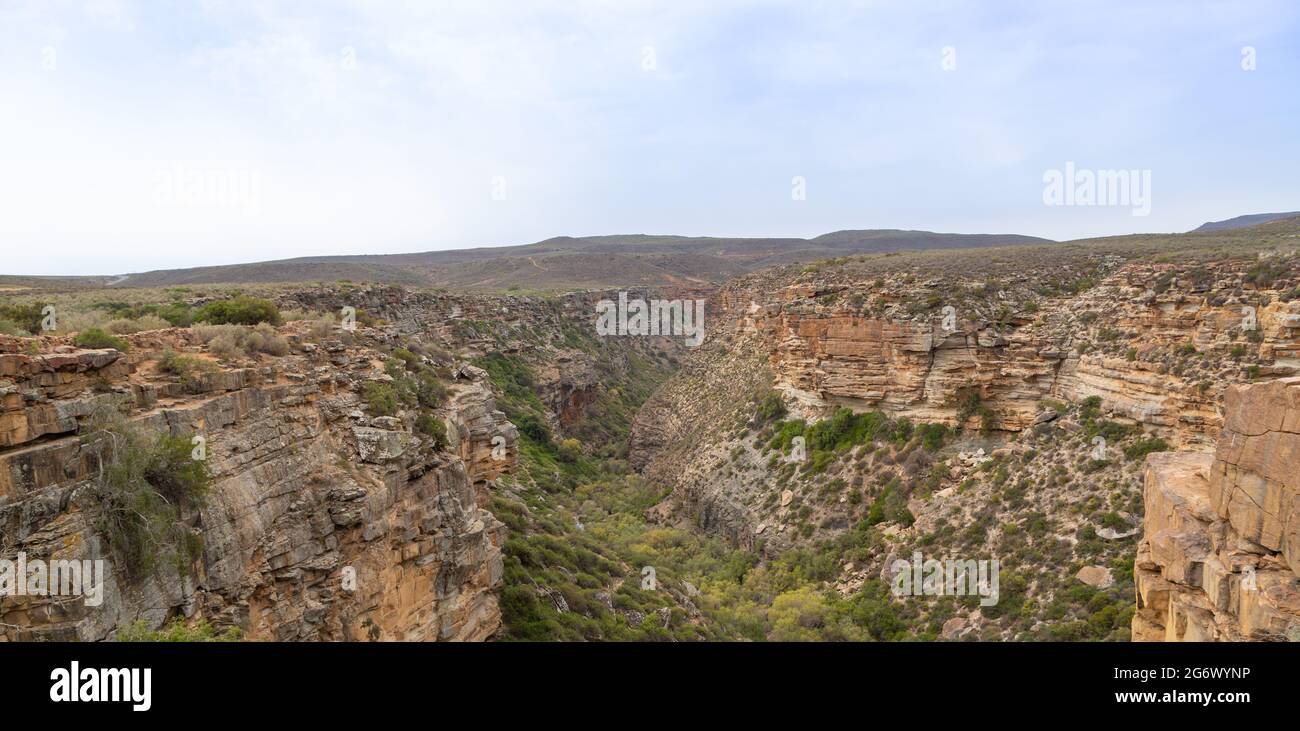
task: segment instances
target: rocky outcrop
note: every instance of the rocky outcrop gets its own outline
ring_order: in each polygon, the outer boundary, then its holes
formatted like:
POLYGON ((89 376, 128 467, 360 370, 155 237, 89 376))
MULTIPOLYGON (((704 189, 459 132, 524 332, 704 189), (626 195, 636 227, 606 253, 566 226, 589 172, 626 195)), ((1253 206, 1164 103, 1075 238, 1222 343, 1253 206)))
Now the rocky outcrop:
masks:
MULTIPOLYGON (((1260 376, 1296 373, 1297 329, 1290 326, 1300 305, 1265 297, 1266 305, 1250 306, 1254 322, 1245 330, 1243 310, 1253 299, 1174 290, 1155 295, 1150 289, 1165 270, 1147 265, 1130 265, 1115 272, 1099 286, 1080 295, 1048 301, 1028 313, 1005 309, 994 320, 983 309, 1008 306, 999 302, 954 305, 945 321, 943 302, 959 302, 951 293, 935 292, 920 311, 846 307, 845 299, 868 295, 887 300, 895 296, 866 284, 841 287, 795 284, 769 292, 730 292, 734 327, 763 336, 777 387, 801 415, 815 419, 842 405, 861 411, 876 409, 918 420, 956 424, 957 404, 974 392, 989 413, 990 426, 1014 432, 1033 426, 1042 398, 1079 401, 1096 395, 1107 413, 1157 430, 1178 443, 1208 446, 1222 423, 1218 407, 1224 382, 1243 378, 1242 356, 1258 358, 1260 376)), ((1225 266, 1219 286, 1230 292, 1240 274, 1225 266)))
MULTIPOLYGON (((1000 441, 1020 439, 1036 430, 1078 432, 1080 424, 1066 420, 1049 424, 1067 404, 1095 403, 1095 416, 1176 448, 1209 451, 1222 424, 1222 400, 1228 385, 1295 373, 1300 302, 1294 295, 1294 278, 1278 278, 1265 288, 1253 281, 1251 259, 1239 258, 1185 265, 1155 263, 1081 249, 1034 261, 944 254, 893 263, 889 257, 792 270, 771 270, 729 283, 716 297, 720 312, 703 347, 642 408, 634 424, 630 462, 650 480, 673 488, 676 503, 686 507, 697 521, 738 544, 777 547, 791 543, 791 533, 765 513, 771 502, 753 475, 774 475, 780 470, 736 437, 765 390, 774 388, 792 417, 816 422, 842 408, 964 428, 1000 441)), ((819 515, 819 525, 842 525, 848 506, 819 515)), ((1104 527, 1114 541, 1134 529, 1104 527)))
POLYGON ((470 375, 460 377, 469 379, 468 385, 459 385, 453 389, 449 402, 450 419, 448 432, 449 450, 460 456, 468 470, 478 494, 480 505, 487 505, 490 499, 487 489, 488 484, 500 476, 512 472, 517 461, 518 430, 496 406, 486 374, 477 368, 470 375))
MULTIPOLYGON (((680 355, 685 349, 677 338, 618 338, 601 342, 595 338, 596 303, 603 299, 617 299, 618 291, 575 292, 561 296, 494 296, 407 290, 393 286, 345 287, 326 285, 319 289, 296 289, 285 293, 280 300, 281 307, 334 311, 345 305, 385 319, 398 331, 432 345, 473 358, 495 352, 506 355, 526 354, 532 373, 529 388, 545 407, 544 417, 553 431, 566 432, 582 424, 609 374, 598 371, 592 352, 596 345, 623 366, 631 353, 655 359, 665 354, 680 355)), ((707 297, 709 291, 692 288, 667 288, 631 295, 671 298, 707 297)))
POLYGON ((1145 476, 1145 521, 1135 567, 1138 608, 1133 621, 1134 640, 1195 641, 1282 640, 1300 641, 1300 378, 1288 378, 1260 384, 1232 386, 1227 390, 1224 425, 1215 454, 1174 453, 1149 456, 1145 476))
MULTIPOLYGON (((0 448, 25 444, 50 434, 57 434, 75 430, 78 417, 84 416, 92 406, 94 397, 80 398, 79 394, 92 393, 97 385, 112 379, 124 377, 130 368, 123 354, 115 350, 83 350, 67 344, 48 354, 13 352, 0 352, 0 416, 0 448)), ((36 341, 5 337, 0 345, 14 351, 23 343, 36 341)))
POLYGON ((515 430, 496 408, 486 383, 456 380, 436 415, 447 423, 450 449, 439 449, 431 438, 414 429, 414 414, 369 418, 360 391, 368 381, 385 379, 378 345, 394 336, 367 328, 320 346, 304 341, 305 325, 283 328, 291 346, 289 354, 221 365, 185 383, 158 370, 153 360, 164 346, 198 359, 209 357, 184 329, 134 335, 129 359, 113 351, 56 351, 53 355, 1 354, 7 447, 0 451, 0 558, 105 560, 108 568, 102 605, 90 607, 82 597, 10 596, 0 598, 0 640, 64 639, 102 640, 138 619, 153 629, 174 618, 207 619, 217 628, 240 627, 248 638, 283 640, 484 640, 501 624, 495 591, 501 585, 504 526, 484 508, 487 481, 513 468, 515 430), (100 528, 94 487, 103 456, 77 433, 96 403, 107 398, 126 398, 134 422, 153 430, 201 437, 212 482, 204 505, 181 516, 187 530, 202 545, 197 560, 161 561, 148 576, 128 576, 100 528))
POLYGON ((959 330, 948 332, 937 322, 896 321, 847 315, 794 312, 763 323, 775 344, 771 357, 779 388, 808 414, 825 413, 826 409, 845 405, 860 411, 878 409, 920 420, 955 423, 955 405, 963 389, 973 389, 996 410, 996 423, 1005 430, 1020 430, 1033 423, 1039 400, 1050 395, 1065 353, 1023 334, 1000 334, 974 323, 962 323, 959 330))

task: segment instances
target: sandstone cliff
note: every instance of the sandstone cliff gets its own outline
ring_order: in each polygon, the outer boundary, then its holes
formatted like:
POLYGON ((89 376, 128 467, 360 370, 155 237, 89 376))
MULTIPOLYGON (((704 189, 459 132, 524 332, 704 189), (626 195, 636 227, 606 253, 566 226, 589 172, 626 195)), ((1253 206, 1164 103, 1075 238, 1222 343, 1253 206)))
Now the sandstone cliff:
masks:
POLYGON ((734 446, 726 429, 747 417, 748 401, 765 387, 777 389, 792 414, 814 421, 841 407, 982 430, 1005 438, 1042 423, 1045 399, 1073 403, 1096 397, 1104 416, 1163 439, 1176 448, 1211 449, 1222 420, 1220 405, 1228 384, 1294 374, 1300 366, 1300 302, 1294 295, 1296 268, 1290 258, 1269 265, 1284 273, 1262 286, 1257 275, 1260 265, 1245 257, 1189 263, 1156 263, 1083 248, 1042 253, 1036 260, 954 254, 900 261, 887 257, 794 270, 772 270, 730 283, 720 294, 709 338, 688 365, 641 409, 634 429, 632 463, 650 476, 678 489, 678 498, 703 521, 734 537, 750 534, 762 522, 740 493, 754 482, 721 476, 734 446))
POLYGON ((1032 425, 1043 397, 1076 401, 1095 395, 1116 415, 1155 428, 1180 442, 1205 443, 1222 424, 1216 407, 1225 381, 1242 379, 1244 358, 1259 364, 1263 374, 1287 375, 1300 366, 1300 308, 1266 291, 1241 289, 1247 264, 1224 264, 1210 269, 1209 282, 1200 283, 1174 265, 1126 264, 1097 255, 1086 270, 1099 284, 1075 296, 1037 296, 1044 272, 1025 271, 1021 282, 1005 282, 984 301, 958 295, 983 286, 974 281, 936 279, 900 298, 897 292, 908 292, 907 275, 854 285, 794 283, 763 299, 735 302, 746 309, 737 326, 762 334, 778 388, 804 413, 814 418, 837 406, 882 410, 921 420, 954 422, 962 389, 976 389, 997 430, 1018 431, 1032 425), (951 319, 945 323, 943 306, 951 302, 951 319), (1182 362, 1178 355, 1196 355, 1196 362, 1182 362))
POLYGON ((1151 455, 1146 466, 1144 534, 1137 553, 1135 573, 1138 609, 1132 628, 1134 640, 1177 641, 1300 640, 1300 378, 1288 378, 1262 384, 1229 387, 1225 407, 1225 421, 1215 454, 1178 453, 1151 455))
POLYGON ((154 628, 175 617, 209 619, 216 627, 238 627, 252 640, 483 640, 501 623, 494 592, 501 584, 503 527, 484 507, 484 482, 513 467, 515 430, 496 408, 488 385, 470 376, 455 378, 436 417, 447 422, 450 451, 416 430, 412 412, 371 419, 359 393, 368 382, 389 380, 383 369, 384 352, 400 341, 398 331, 364 328, 311 342, 304 322, 281 328, 289 343, 287 354, 237 357, 218 364, 188 328, 132 334, 129 356, 113 350, 86 351, 58 338, 2 339, 0 351, 0 557, 104 559, 110 564, 104 602, 94 608, 80 598, 28 596, 0 597, 0 640, 112 638, 123 625, 139 620, 154 628), (203 437, 212 481, 206 505, 183 516, 184 528, 202 544, 197 560, 164 562, 148 576, 128 577, 98 525, 93 483, 102 475, 99 455, 77 434, 93 411, 110 399, 125 399, 133 421, 153 430, 203 437), (212 364, 189 379, 162 373, 156 360, 165 349, 212 364))

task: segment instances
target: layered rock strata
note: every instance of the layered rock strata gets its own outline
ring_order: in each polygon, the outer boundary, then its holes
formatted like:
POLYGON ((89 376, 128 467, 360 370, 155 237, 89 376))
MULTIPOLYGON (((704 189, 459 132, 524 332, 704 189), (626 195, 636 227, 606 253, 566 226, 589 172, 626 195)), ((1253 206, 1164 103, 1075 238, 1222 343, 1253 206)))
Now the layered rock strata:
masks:
POLYGON ((311 344, 291 326, 284 329, 291 345, 289 355, 251 357, 238 364, 216 364, 187 329, 133 334, 129 357, 116 351, 84 351, 52 338, 0 342, 0 558, 105 560, 107 568, 102 604, 91 606, 81 597, 27 595, 0 597, 0 640, 98 640, 111 638, 124 626, 140 620, 153 629, 177 618, 206 619, 218 628, 239 627, 252 640, 483 640, 501 624, 495 591, 501 585, 504 526, 484 508, 486 481, 513 468, 515 429, 495 407, 489 386, 479 378, 457 378, 437 416, 447 422, 450 447, 442 450, 414 428, 414 414, 368 418, 360 392, 367 382, 386 379, 375 343, 392 337, 365 327, 349 338, 311 344), (126 399, 132 420, 149 429, 203 438, 212 481, 205 505, 182 516, 186 530, 202 544, 195 561, 162 561, 149 576, 128 577, 98 524, 99 507, 92 488, 100 475, 100 456, 78 433, 95 407, 108 399, 126 399), (159 371, 154 361, 163 347, 213 364, 187 383, 159 371))
POLYGON ((1224 425, 1215 454, 1171 453, 1150 455, 1146 468, 1144 532, 1135 564, 1138 609, 1133 621, 1134 640, 1180 641, 1300 640, 1300 378, 1287 378, 1261 384, 1232 386, 1227 391, 1224 425))

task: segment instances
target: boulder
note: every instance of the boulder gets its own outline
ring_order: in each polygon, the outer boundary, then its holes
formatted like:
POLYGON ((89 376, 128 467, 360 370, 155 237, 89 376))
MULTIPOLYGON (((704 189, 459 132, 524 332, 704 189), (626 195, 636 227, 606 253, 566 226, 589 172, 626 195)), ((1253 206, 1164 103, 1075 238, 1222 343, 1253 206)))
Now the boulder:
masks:
POLYGON ((1114 582, 1110 569, 1099 566, 1085 566, 1076 573, 1075 578, 1084 583, 1099 589, 1111 586, 1114 582))

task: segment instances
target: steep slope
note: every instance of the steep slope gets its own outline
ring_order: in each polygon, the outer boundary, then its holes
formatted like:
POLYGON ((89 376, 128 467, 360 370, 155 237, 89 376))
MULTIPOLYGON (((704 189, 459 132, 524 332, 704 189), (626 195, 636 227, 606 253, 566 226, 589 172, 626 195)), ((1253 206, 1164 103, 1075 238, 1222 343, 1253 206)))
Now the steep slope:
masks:
POLYGON ((1262 384, 1229 387, 1225 405, 1225 422, 1215 453, 1176 453, 1152 455, 1146 465, 1144 529, 1136 560, 1137 611, 1132 624, 1133 640, 1204 641, 1271 640, 1300 641, 1300 378, 1286 378, 1262 384))
POLYGON ((490 387, 504 414, 517 429, 517 467, 485 483, 483 494, 492 512, 508 527, 501 592, 502 628, 496 640, 682 640, 737 637, 707 615, 688 573, 706 559, 718 566, 737 561, 735 549, 686 529, 666 530, 647 521, 644 512, 665 497, 627 470, 627 433, 639 404, 673 371, 685 348, 672 338, 596 337, 595 302, 616 292, 599 292, 550 297, 492 297, 413 292, 393 287, 347 288, 338 285, 287 293, 284 305, 326 310, 347 303, 393 322, 399 330, 418 335, 426 350, 469 361, 462 369, 490 387))
POLYGON ((894 255, 761 272, 731 283, 716 297, 722 308, 704 346, 642 409, 633 431, 632 461, 650 482, 672 492, 656 514, 690 521, 770 559, 805 550, 834 566, 821 585, 855 601, 864 594, 905 633, 928 637, 1127 639, 1133 607, 1125 593, 1142 509, 1140 457, 1171 448, 1210 450, 1223 421, 1220 403, 1229 385, 1294 374, 1300 363, 1300 279, 1292 221, 1241 234, 1104 240, 1081 246, 894 255), (992 609, 931 602, 890 601, 879 593, 894 561, 916 552, 1003 561, 1003 602, 992 609))
POLYGON ((0 386, 4 406, 0 446, 0 555, 9 558, 105 560, 108 570, 102 605, 87 604, 86 597, 8 596, 0 599, 0 639, 110 639, 128 627, 157 628, 178 617, 242 631, 247 638, 285 640, 482 640, 494 634, 501 620, 494 591, 501 585, 504 526, 478 503, 485 481, 512 467, 514 433, 482 383, 460 379, 448 385, 445 400, 390 408, 375 402, 372 387, 389 388, 410 378, 384 362, 399 334, 363 327, 352 333, 333 328, 318 332, 303 322, 256 333, 261 350, 216 353, 217 342, 230 343, 240 328, 230 325, 205 344, 202 330, 180 328, 127 335, 130 351, 77 349, 66 338, 0 339, 0 386), (494 464, 481 459, 496 438, 509 447, 494 464), (178 479, 206 484, 203 492, 175 494, 178 479), (142 481, 129 479, 129 464, 147 459, 142 481), (445 419, 448 429, 425 428, 445 419))

